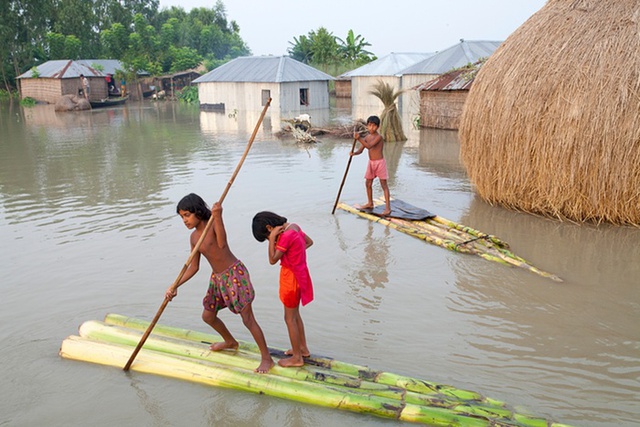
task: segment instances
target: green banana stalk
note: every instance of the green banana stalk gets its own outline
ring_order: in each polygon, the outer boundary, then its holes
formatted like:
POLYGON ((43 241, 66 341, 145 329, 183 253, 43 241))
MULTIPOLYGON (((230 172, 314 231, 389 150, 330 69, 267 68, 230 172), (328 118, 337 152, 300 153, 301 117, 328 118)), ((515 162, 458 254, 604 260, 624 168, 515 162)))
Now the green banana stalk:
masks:
POLYGON ((426 223, 436 219, 424 221, 408 221, 391 218, 387 219, 361 211, 344 203, 339 203, 337 207, 372 221, 377 222, 404 233, 452 251, 477 255, 487 260, 521 268, 531 272, 558 282, 563 282, 558 276, 539 269, 520 257, 508 250, 508 244, 495 237, 439 217, 437 221, 459 231, 466 231, 470 233, 468 239, 461 239, 459 235, 449 232, 451 231, 435 229, 426 223))
MULTIPOLYGON (((244 350, 249 355, 209 351, 198 341, 173 338, 156 338, 151 334, 132 369, 225 387, 249 391, 326 406, 333 407, 385 417, 434 425, 477 426, 533 426, 545 420, 512 413, 506 409, 451 401, 444 403, 426 396, 424 402, 430 406, 410 402, 403 398, 406 391, 376 383, 364 384, 353 379, 335 375, 329 384, 316 378, 309 382, 309 376, 325 375, 328 373, 315 370, 274 367, 270 373, 262 375, 253 373, 253 368, 258 365, 259 356, 254 352, 244 350)), ((64 341, 60 353, 63 357, 116 366, 124 364, 130 352, 142 335, 141 331, 93 321, 83 323, 80 329, 81 337, 71 337, 64 341)), ((128 322, 125 317, 109 315, 117 320, 128 322)), ((396 382, 404 376, 391 380, 396 382)))

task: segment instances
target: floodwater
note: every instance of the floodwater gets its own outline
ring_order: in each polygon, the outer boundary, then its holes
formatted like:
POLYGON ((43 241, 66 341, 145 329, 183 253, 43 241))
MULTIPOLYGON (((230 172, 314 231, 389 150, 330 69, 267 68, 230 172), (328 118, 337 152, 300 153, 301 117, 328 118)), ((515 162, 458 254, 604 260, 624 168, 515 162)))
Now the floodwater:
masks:
MULTIPOLYGON (((459 146, 456 132, 412 129, 405 125, 410 141, 386 145, 392 196, 507 240, 515 252, 538 267, 563 277, 563 284, 477 257, 450 252, 340 210, 330 213, 347 164, 351 140, 323 138, 319 144, 303 146, 274 136, 284 118, 270 111, 223 204, 231 249, 249 268, 258 294, 253 308, 271 346, 286 347, 288 341, 277 291, 278 267, 268 264, 267 246, 251 237, 250 222, 257 210, 274 210, 300 225, 316 241, 308 255, 317 300, 302 309, 311 351, 342 360, 476 391, 507 402, 519 410, 578 426, 632 426, 640 421, 640 229, 564 223, 489 206, 476 196, 458 159, 459 146)), ((390 426, 404 423, 238 391, 223 389, 59 358, 60 343, 84 321, 115 313, 151 320, 189 254, 188 231, 174 211, 178 199, 190 192, 199 193, 210 203, 220 198, 247 144, 259 113, 230 112, 222 114, 171 103, 131 103, 121 108, 57 114, 50 105, 27 108, 7 103, 0 104, 0 227, 2 284, 0 390, 0 426, 227 426, 390 426)), ((159 323, 206 331, 199 314, 210 271, 203 267, 166 309, 159 323)), ((364 155, 353 159, 341 199, 349 203, 364 202, 364 155)), ((225 311, 221 316, 238 339, 251 340, 239 317, 225 311)), ((324 121, 344 121, 344 110, 334 110, 317 114, 324 121)))

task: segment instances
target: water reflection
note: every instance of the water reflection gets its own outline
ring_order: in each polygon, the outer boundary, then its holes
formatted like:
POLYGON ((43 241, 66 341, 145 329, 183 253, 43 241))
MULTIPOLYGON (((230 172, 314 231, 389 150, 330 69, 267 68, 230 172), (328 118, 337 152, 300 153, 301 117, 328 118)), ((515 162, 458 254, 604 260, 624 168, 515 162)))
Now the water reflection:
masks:
POLYGON ((640 392, 640 388, 633 378, 640 376, 636 325, 628 324, 628 313, 638 310, 637 303, 619 298, 634 292, 637 283, 611 280, 611 271, 623 271, 631 277, 640 277, 640 246, 640 230, 632 228, 567 224, 491 206, 476 197, 460 222, 499 236, 511 244, 513 250, 535 265, 557 274, 565 279, 565 283, 558 284, 526 272, 506 267, 500 272, 483 261, 472 264, 456 258, 450 263, 457 274, 456 290, 449 300, 449 310, 471 316, 475 327, 464 338, 470 347, 458 363, 471 364, 484 371, 495 371, 524 382, 527 376, 537 376, 536 383, 531 385, 534 393, 544 393, 543 389, 577 389, 571 392, 580 396, 579 409, 573 398, 565 397, 548 404, 550 410, 573 407, 593 422, 605 422, 602 412, 613 407, 622 415, 628 410, 629 393, 640 392), (596 387, 616 398, 606 403, 598 400, 588 391, 596 387))
POLYGON ((457 131, 431 129, 425 128, 420 130, 420 140, 418 156, 418 162, 419 166, 427 168, 431 172, 445 178, 451 178, 462 179, 466 178, 466 170, 459 160, 460 147, 457 131))
POLYGON ((377 310, 382 302, 380 296, 375 294, 379 287, 382 290, 389 281, 388 271, 387 268, 390 248, 388 242, 390 231, 388 227, 380 228, 373 223, 368 223, 367 232, 358 248, 363 248, 360 257, 363 261, 358 265, 359 269, 350 273, 348 280, 350 284, 351 294, 355 297, 354 300, 365 312, 371 312, 377 310), (377 237, 374 235, 376 230, 381 231, 383 236, 377 237))

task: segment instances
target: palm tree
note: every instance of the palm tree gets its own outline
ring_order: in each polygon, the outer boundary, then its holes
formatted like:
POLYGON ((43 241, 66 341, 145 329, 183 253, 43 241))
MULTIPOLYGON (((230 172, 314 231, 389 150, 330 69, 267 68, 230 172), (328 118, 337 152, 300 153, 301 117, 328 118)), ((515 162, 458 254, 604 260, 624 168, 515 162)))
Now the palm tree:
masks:
POLYGON ((380 80, 372 86, 372 90, 368 92, 380 99, 385 106, 380 118, 381 122, 379 132, 386 142, 406 141, 407 139, 403 131, 401 119, 396 106, 395 101, 402 93, 402 91, 397 91, 390 85, 380 80))
POLYGON ((312 49, 313 45, 311 39, 305 35, 300 35, 299 38, 294 37, 294 42, 288 42, 291 46, 288 50, 289 56, 303 63, 308 64, 313 60, 313 54, 312 49))
POLYGON ((344 60, 354 64, 361 65, 372 61, 376 57, 370 52, 364 48, 372 45, 364 40, 365 39, 360 35, 355 36, 353 30, 350 29, 345 41, 338 37, 335 38, 339 43, 338 49, 340 57, 344 60))

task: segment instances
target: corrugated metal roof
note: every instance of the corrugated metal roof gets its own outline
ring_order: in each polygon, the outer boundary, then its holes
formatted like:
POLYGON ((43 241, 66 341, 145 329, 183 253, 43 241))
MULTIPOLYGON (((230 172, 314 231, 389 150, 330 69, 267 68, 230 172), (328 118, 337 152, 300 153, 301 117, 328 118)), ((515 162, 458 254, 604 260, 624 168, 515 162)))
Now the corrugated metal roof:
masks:
MULTIPOLYGON (((83 59, 79 60, 50 60, 36 67, 40 77, 47 78, 78 78, 80 74, 88 76, 104 77, 107 73, 114 75, 117 70, 123 70, 122 64, 119 60, 111 59, 83 59), (97 70, 94 66, 102 67, 102 71, 97 70)), ((27 71, 17 78, 28 78, 32 77, 32 73, 30 69, 27 71)), ((142 76, 149 75, 147 71, 139 71, 138 75, 142 76)))
POLYGON ((479 66, 478 67, 458 70, 447 73, 437 78, 417 86, 415 89, 419 90, 436 91, 467 90, 469 90, 477 73, 479 66))
MULTIPOLYGON (((77 61, 67 60, 51 60, 42 64, 37 67, 38 77, 45 78, 58 78, 62 79, 67 78, 78 78, 82 74, 88 77, 91 76, 106 76, 101 72, 77 61)), ((33 73, 31 69, 16 78, 31 78, 33 73)))
POLYGON ((376 60, 348 72, 341 74, 338 78, 347 78, 357 76, 392 76, 409 67, 434 55, 434 53, 391 53, 376 60))
POLYGON ((111 59, 85 59, 81 60, 77 60, 77 62, 86 66, 91 67, 96 65, 101 67, 104 74, 115 74, 117 70, 123 70, 123 66, 119 60, 111 59))
POLYGON ((489 57, 499 46, 503 42, 499 41, 469 41, 461 40, 461 42, 442 51, 437 53, 431 57, 402 70, 401 74, 442 74, 456 68, 475 63, 482 58, 489 57))
POLYGON ((263 82, 276 83, 300 81, 319 81, 334 80, 333 77, 310 66, 286 56, 252 56, 250 57, 238 57, 229 62, 224 64, 196 79, 191 83, 218 82, 263 82))

